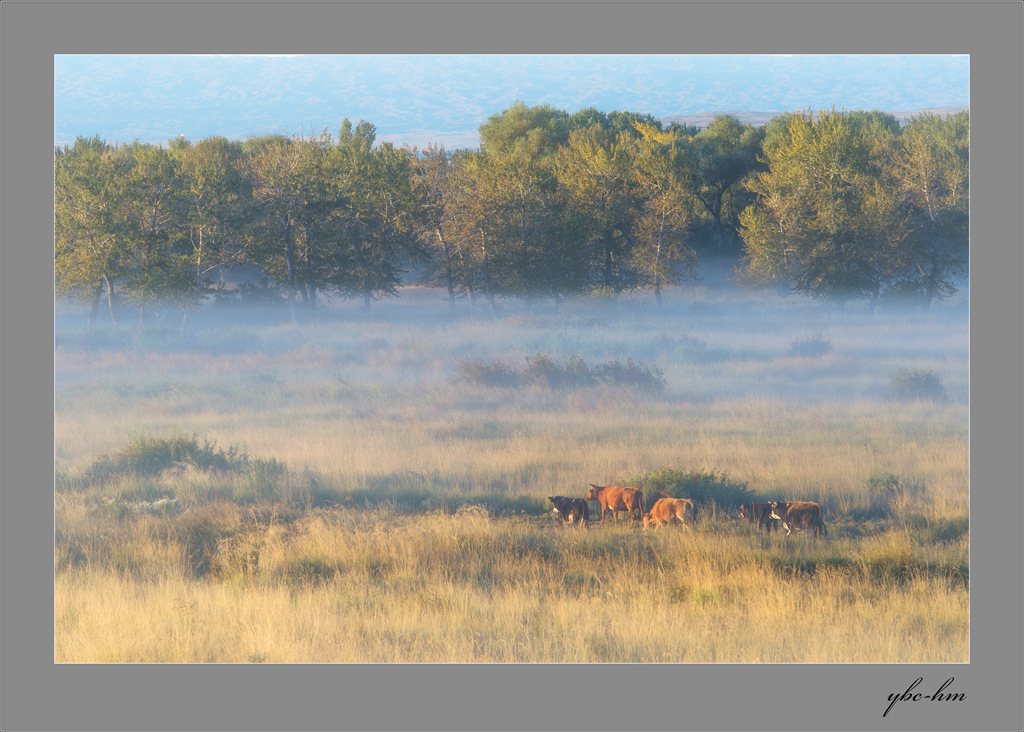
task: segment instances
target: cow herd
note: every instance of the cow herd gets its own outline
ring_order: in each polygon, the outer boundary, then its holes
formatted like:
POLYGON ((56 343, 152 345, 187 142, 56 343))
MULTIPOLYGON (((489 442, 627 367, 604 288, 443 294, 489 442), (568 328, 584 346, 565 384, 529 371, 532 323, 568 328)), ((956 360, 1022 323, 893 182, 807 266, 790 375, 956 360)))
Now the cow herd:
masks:
MULTIPOLYGON (((601 511, 601 524, 609 511, 616 525, 619 511, 626 511, 630 517, 630 527, 639 519, 644 529, 670 523, 689 529, 695 518, 695 507, 690 499, 669 497, 659 491, 660 496, 645 514, 643 510, 643 492, 638 488, 630 486, 589 484, 589 490, 584 498, 574 498, 558 495, 547 497, 553 504, 552 512, 564 524, 586 528, 589 523, 589 501, 598 501, 601 511)), ((795 529, 810 528, 815 537, 828 537, 821 510, 819 503, 808 501, 773 501, 739 505, 738 517, 770 533, 781 524, 788 537, 795 529)))

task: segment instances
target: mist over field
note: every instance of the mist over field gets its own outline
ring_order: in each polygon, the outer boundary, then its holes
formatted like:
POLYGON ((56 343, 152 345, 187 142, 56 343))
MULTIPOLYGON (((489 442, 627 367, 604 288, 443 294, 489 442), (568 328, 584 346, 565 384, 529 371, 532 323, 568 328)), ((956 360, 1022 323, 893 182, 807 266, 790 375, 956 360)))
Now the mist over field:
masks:
POLYGON ((331 301, 294 325, 286 307, 237 309, 210 305, 181 325, 180 312, 149 315, 146 327, 86 330, 87 313, 58 303, 55 322, 56 661, 400 662, 959 661, 968 659, 969 311, 967 289, 927 311, 895 305, 835 307, 781 291, 736 289, 726 269, 710 265, 699 282, 665 290, 663 309, 650 296, 499 303, 499 311, 461 299, 451 311, 443 291, 411 287, 364 310, 355 302, 331 301), (697 497, 699 522, 690 530, 629 528, 626 521, 601 523, 595 502, 586 531, 558 526, 548 495, 584 496, 588 484, 634 482, 648 486, 647 509, 658 486, 697 497), (813 500, 822 504, 829 538, 762 533, 734 517, 740 495, 757 500, 813 500), (800 646, 756 631, 782 616, 809 624, 815 644, 800 646), (915 394, 900 392, 899 374, 927 374, 933 389, 915 394), (632 612, 638 634, 620 636, 605 619, 632 612), (679 627, 689 642, 664 646, 665 630, 679 627))

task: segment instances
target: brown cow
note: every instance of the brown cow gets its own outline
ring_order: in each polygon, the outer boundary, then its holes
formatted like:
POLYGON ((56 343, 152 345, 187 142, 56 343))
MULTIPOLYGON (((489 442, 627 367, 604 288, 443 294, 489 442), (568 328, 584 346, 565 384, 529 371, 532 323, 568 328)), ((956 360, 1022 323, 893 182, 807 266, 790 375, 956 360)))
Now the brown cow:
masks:
POLYGON ((600 486, 589 484, 589 489, 585 500, 597 500, 601 507, 601 523, 603 524, 606 512, 610 510, 613 514, 613 520, 617 525, 617 513, 621 510, 628 511, 631 519, 630 526, 638 518, 642 518, 643 514, 642 497, 642 491, 636 487, 620 486, 616 485, 600 486), (637 515, 633 516, 636 510, 637 515))
POLYGON ((775 528, 776 522, 771 516, 771 504, 767 502, 740 504, 738 517, 746 520, 753 525, 756 522, 759 529, 765 529, 770 533, 775 528))
POLYGON ((645 530, 651 525, 657 527, 663 524, 677 523, 688 529, 694 518, 694 506, 690 499, 667 498, 659 498, 653 505, 643 519, 643 526, 645 530))
POLYGON ((805 525, 812 527, 816 539, 819 535, 827 537, 827 531, 822 518, 822 511, 819 503, 807 501, 791 501, 781 502, 777 501, 771 503, 770 518, 781 520, 788 536, 792 533, 792 529, 805 525))

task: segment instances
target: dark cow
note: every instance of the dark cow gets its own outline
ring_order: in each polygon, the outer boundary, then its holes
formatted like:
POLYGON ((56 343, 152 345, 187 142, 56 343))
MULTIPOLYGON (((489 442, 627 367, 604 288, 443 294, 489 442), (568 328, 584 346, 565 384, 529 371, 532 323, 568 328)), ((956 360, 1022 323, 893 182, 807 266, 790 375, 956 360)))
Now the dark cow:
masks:
POLYGON ((792 529, 807 526, 812 527, 815 537, 828 535, 822 517, 822 511, 819 503, 807 501, 791 501, 781 502, 777 501, 771 503, 770 518, 780 520, 787 532, 787 536, 792 533, 792 529))
POLYGON ((657 500, 644 517, 643 522, 644 530, 652 525, 657 527, 663 524, 676 523, 688 529, 694 518, 694 507, 691 499, 681 499, 665 497, 657 500))
POLYGON ((598 486, 594 484, 589 484, 589 489, 585 500, 597 500, 601 507, 601 519, 602 525, 607 511, 612 511, 614 523, 617 523, 617 513, 621 510, 629 513, 631 519, 630 526, 637 519, 643 517, 642 496, 642 491, 635 487, 613 485, 603 486, 598 486))
POLYGON ((758 502, 760 503, 740 504, 738 518, 745 519, 752 525, 756 523, 759 529, 765 529, 770 533, 776 526, 776 520, 771 517, 771 504, 767 502, 758 502))
POLYGON ((584 528, 588 527, 589 517, 589 507, 586 500, 579 498, 571 498, 559 495, 547 497, 554 505, 552 512, 561 520, 563 524, 576 524, 584 528))

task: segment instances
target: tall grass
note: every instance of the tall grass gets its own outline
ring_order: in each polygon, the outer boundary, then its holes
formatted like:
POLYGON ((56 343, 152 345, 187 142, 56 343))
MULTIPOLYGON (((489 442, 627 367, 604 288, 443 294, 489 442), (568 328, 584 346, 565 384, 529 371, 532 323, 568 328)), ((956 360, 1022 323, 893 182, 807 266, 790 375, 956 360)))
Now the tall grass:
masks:
POLYGON ((954 306, 934 316, 882 314, 876 319, 822 312, 798 301, 751 295, 734 305, 716 292, 697 287, 667 294, 665 312, 627 301, 596 310, 575 302, 526 310, 508 306, 500 317, 398 303, 399 316, 330 312, 319 322, 201 329, 191 334, 98 336, 60 332, 55 351, 55 658, 59 661, 522 661, 956 662, 968 659, 969 428, 966 311, 954 306), (692 532, 604 527, 565 532, 548 515, 547 495, 583 496, 587 485, 632 481, 713 507, 692 532), (830 539, 766 536, 733 518, 730 505, 746 497, 814 500, 823 504, 830 539), (901 369, 926 369, 942 380, 944 399, 890 400, 891 377, 901 369), (460 363, 475 361, 533 375, 512 385, 459 377, 460 363), (665 384, 648 390, 626 379, 586 379, 611 364, 642 364, 665 384), (800 640, 773 632, 782 617, 806 629, 800 640), (792 347, 813 338, 832 346, 810 355, 792 347), (558 388, 559 373, 582 375, 572 388, 558 388))
POLYGON ((58 566, 56 585, 56 661, 103 661, 614 662, 734 661, 811 662, 952 662, 966 660, 967 608, 965 549, 961 546, 923 548, 899 532, 888 531, 860 544, 770 540, 707 528, 688 533, 604 528, 587 532, 566 530, 550 521, 493 517, 478 509, 404 516, 389 510, 320 510, 289 516, 221 506, 182 529, 170 517, 138 516, 117 539, 84 543, 77 566, 58 566), (800 634, 777 633, 780 617, 800 634))

